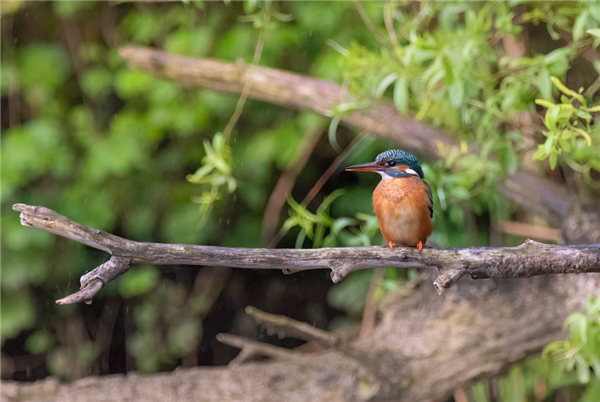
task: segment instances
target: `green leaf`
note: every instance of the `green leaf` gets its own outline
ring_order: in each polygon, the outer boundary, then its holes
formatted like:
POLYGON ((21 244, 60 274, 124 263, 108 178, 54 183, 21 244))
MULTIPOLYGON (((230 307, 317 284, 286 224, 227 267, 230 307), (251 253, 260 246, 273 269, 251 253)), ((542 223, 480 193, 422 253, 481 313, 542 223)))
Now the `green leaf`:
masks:
POLYGON ((554 170, 557 164, 557 154, 553 152, 553 153, 550 154, 549 159, 550 168, 553 170, 554 170))
POLYGON ((382 79, 378 85, 374 94, 376 98, 378 98, 382 97, 385 92, 390 85, 397 79, 398 75, 397 73, 391 73, 382 79))
POLYGON ((303 246, 304 241, 306 237, 306 231, 303 227, 297 237, 295 244, 295 248, 297 249, 301 249, 303 246))
POLYGON ((123 98, 132 98, 146 93, 152 86, 153 78, 146 74, 138 71, 124 70, 116 74, 115 85, 116 94, 123 98))
POLYGON ((583 384, 587 384, 589 382, 590 378, 590 371, 589 366, 585 360, 579 355, 576 358, 576 366, 577 372, 576 370, 578 381, 583 384))
POLYGON ((583 96, 576 92, 571 90, 565 86, 562 82, 555 77, 551 77, 551 80, 558 89, 565 94, 573 97, 577 99, 581 102, 583 103, 585 102, 585 98, 583 96))
POLYGON ((598 38, 600 38, 600 28, 596 28, 594 29, 588 29, 586 32, 589 34, 598 38))
POLYGON ((106 68, 98 67, 85 72, 81 78, 81 84, 82 90, 92 97, 98 97, 106 95, 112 91, 112 77, 109 71, 106 68))
POLYGON ((337 115, 333 117, 329 126, 328 132, 328 136, 329 142, 333 149, 338 153, 342 151, 342 150, 338 143, 337 142, 337 129, 338 125, 341 120, 342 117, 339 115, 337 115))
POLYGON ((590 135, 585 131, 579 128, 574 128, 574 130, 582 136, 583 136, 586 141, 588 146, 591 146, 592 142, 590 135))
POLYGON ((409 100, 409 93, 408 78, 404 76, 403 77, 399 77, 396 81, 394 88, 393 100, 396 107, 401 113, 405 114, 408 112, 409 100))
POLYGON ((53 346, 54 342, 54 337, 47 331, 35 331, 27 337, 26 341, 25 346, 28 351, 33 354, 43 353, 53 346))
POLYGON ((450 87, 448 93, 451 105, 456 108, 458 108, 462 105, 464 98, 464 82, 456 78, 453 83, 450 87))
MULTIPOLYGON (((538 85, 542 98, 547 99, 552 99, 552 83, 550 78, 550 74, 547 68, 544 67, 540 69, 538 76, 538 85)), ((536 104, 540 104, 536 99, 536 104)), ((544 106, 547 107, 549 106, 544 106)))
POLYGON ((559 140, 559 143, 561 147, 565 152, 570 153, 572 150, 572 148, 568 140, 565 140, 565 139, 561 137, 559 140))
POLYGON ((583 35, 583 31, 587 21, 589 15, 589 11, 587 10, 583 10, 578 17, 577 17, 573 26, 572 34, 573 38, 574 41, 578 41, 583 35))
POLYGON ((322 215, 327 208, 333 203, 333 201, 342 195, 346 191, 343 189, 338 189, 326 197, 320 205, 317 210, 317 215, 322 215))
POLYGON ((35 324, 35 308, 34 299, 25 291, 18 294, 8 295, 3 290, 2 295, 3 299, 0 305, 1 315, 0 313, 1 342, 3 346, 5 340, 17 336, 23 329, 27 329, 31 327, 35 324))
POLYGON ((204 179, 206 175, 207 175, 214 170, 214 166, 211 164, 206 164, 201 167, 192 175, 187 175, 186 178, 189 182, 196 183, 204 183, 208 181, 204 179))
POLYGON ((64 83, 71 71, 71 65, 68 55, 61 47, 54 45, 30 45, 21 50, 18 60, 18 67, 19 81, 22 86, 26 88, 41 86, 47 86, 53 88, 64 83))
POLYGON ((556 105, 552 103, 541 99, 535 99, 535 103, 548 109, 554 106, 556 105))
POLYGON ((159 280, 160 274, 156 267, 150 266, 143 266, 141 267, 136 267, 130 270, 127 275, 123 275, 120 279, 119 284, 119 294, 125 298, 129 298, 140 295, 147 292, 156 286, 159 280))

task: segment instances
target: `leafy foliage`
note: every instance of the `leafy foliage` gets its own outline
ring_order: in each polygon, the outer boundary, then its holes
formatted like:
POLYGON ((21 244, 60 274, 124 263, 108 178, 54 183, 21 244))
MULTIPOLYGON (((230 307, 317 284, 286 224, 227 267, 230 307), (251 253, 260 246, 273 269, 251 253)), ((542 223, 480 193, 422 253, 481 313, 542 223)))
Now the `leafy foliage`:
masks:
MULTIPOLYGON (((92 306, 57 307, 47 302, 76 289, 76 277, 105 261, 106 255, 46 233, 21 227, 9 205, 18 202, 45 205, 86 224, 136 240, 256 247, 267 200, 280 174, 298 160, 306 145, 306 133, 329 127, 329 142, 317 145, 289 197, 281 247, 357 246, 382 244, 369 198, 378 178, 374 175, 339 175, 329 182, 311 206, 298 203, 341 149, 347 147, 355 133, 338 126, 341 116, 381 100, 392 102, 400 112, 453 133, 459 147, 439 147, 439 162, 420 156, 438 208, 432 240, 442 246, 487 245, 491 225, 500 220, 527 219, 496 191, 503 178, 523 167, 544 170, 536 160, 549 159, 550 167, 574 176, 574 189, 585 194, 598 182, 597 74, 600 67, 585 60, 584 53, 597 51, 600 40, 600 5, 596 2, 363 2, 361 14, 352 2, 186 2, 169 4, 80 2, 9 2, 12 8, 2 7, 2 248, 1 319, 3 358, 39 352, 46 358, 39 373, 14 373, 16 379, 30 379, 52 374, 71 380, 93 373, 170 370, 186 361, 224 365, 230 356, 213 343, 214 331, 255 331, 242 317, 246 303, 275 305, 296 318, 316 322, 314 310, 324 311, 320 326, 335 325, 333 319, 359 321, 372 277, 369 271, 357 272, 330 289, 318 302, 287 305, 272 295, 286 293, 275 273, 235 273, 230 280, 212 276, 216 296, 193 285, 196 271, 174 268, 138 267, 104 289, 92 306), (305 73, 338 82, 358 97, 356 102, 337 105, 330 122, 321 116, 252 102, 241 102, 235 97, 193 90, 129 69, 118 55, 118 48, 127 44, 151 46, 181 55, 253 63, 260 34, 268 30, 259 64, 305 73), (108 359, 114 348, 125 356, 123 365, 108 359)), ((541 400, 562 386, 583 400, 598 400, 599 384, 595 377, 596 311, 570 319, 571 340, 561 344, 564 359, 552 366, 547 359, 532 359, 513 369, 500 385, 502 400, 541 400), (586 376, 590 377, 586 389, 578 382, 586 376)), ((415 275, 410 271, 389 269, 375 291, 379 300, 415 275)), ((380 140, 361 144, 351 158, 366 162, 394 144, 380 140)), ((475 401, 485 400, 487 384, 479 383, 470 391, 475 401)), ((505 246, 521 240, 504 236, 505 246)))
MULTIPOLYGON (((586 97, 582 94, 583 88, 578 92, 573 91, 564 86, 556 77, 551 77, 553 84, 564 94, 559 105, 539 99, 535 100, 537 104, 547 108, 546 114, 543 121, 547 130, 543 132, 547 139, 543 145, 539 145, 537 150, 533 157, 539 160, 549 158, 551 170, 556 167, 558 156, 564 153, 571 156, 565 159, 570 167, 585 174, 588 184, 592 184, 589 174, 591 168, 600 171, 600 132, 595 126, 592 130, 593 113, 600 112, 600 105, 587 107, 586 97)), ((598 71, 600 71, 600 63, 598 63, 598 71)))
POLYGON ((580 383, 587 383, 591 380, 592 369, 595 376, 596 381, 600 380, 600 299, 590 299, 586 313, 577 312, 568 317, 563 326, 569 329, 570 335, 570 339, 563 341, 557 341, 547 346, 544 350, 543 356, 551 358, 558 366, 559 370, 566 371, 576 371, 577 378, 580 383))

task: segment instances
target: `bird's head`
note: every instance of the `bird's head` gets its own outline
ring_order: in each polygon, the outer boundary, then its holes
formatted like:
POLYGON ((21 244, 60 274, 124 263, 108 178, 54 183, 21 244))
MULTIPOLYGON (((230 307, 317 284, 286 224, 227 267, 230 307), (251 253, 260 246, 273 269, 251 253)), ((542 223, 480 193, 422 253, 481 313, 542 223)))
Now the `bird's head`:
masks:
POLYGON ((375 172, 381 175, 383 179, 414 177, 424 178, 424 174, 420 164, 416 157, 410 153, 402 150, 397 150, 389 150, 379 154, 373 162, 357 165, 349 166, 344 170, 351 171, 370 171, 375 172))

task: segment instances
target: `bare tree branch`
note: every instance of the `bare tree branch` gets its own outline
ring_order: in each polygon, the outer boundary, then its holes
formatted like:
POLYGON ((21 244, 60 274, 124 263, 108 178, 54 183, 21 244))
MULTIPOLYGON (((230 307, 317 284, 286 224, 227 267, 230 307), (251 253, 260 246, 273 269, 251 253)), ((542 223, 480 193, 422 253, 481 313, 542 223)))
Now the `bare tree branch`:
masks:
MULTIPOLYGON (((354 97, 346 92, 337 84, 331 81, 313 78, 288 71, 258 66, 252 70, 249 65, 241 63, 234 64, 210 59, 199 59, 174 55, 154 49, 132 46, 127 46, 120 50, 120 55, 133 67, 147 73, 173 79, 187 86, 200 86, 212 91, 241 94, 246 80, 250 79, 254 82, 247 98, 293 108, 310 109, 326 116, 332 116, 337 105, 354 101, 354 97)), ((401 142, 405 146, 419 153, 439 156, 438 141, 447 146, 455 145, 455 141, 435 128, 426 126, 414 119, 402 117, 398 114, 394 105, 390 103, 373 104, 373 108, 356 111, 344 117, 342 121, 362 129, 367 128, 385 138, 401 142)))
POLYGON ((371 332, 348 344, 351 354, 334 347, 320 353, 305 354, 297 353, 293 358, 268 362, 253 362, 227 367, 198 367, 148 376, 134 374, 88 377, 67 385, 51 379, 32 383, 1 382, 1 399, 15 402, 48 400, 97 402, 110 400, 115 402, 137 400, 150 401, 242 401, 247 402, 282 401, 299 402, 386 401, 415 402, 445 400, 456 389, 466 389, 475 379, 499 374, 524 357, 538 353, 547 343, 563 338, 562 324, 568 315, 584 308, 589 297, 596 296, 600 290, 600 275, 567 275, 563 276, 545 276, 523 279, 491 279, 475 281, 464 278, 443 297, 438 297, 429 287, 416 284, 388 295, 380 324, 371 332))
POLYGON ((59 305, 83 302, 90 305, 93 297, 107 282, 111 281, 120 275, 128 271, 130 267, 131 258, 113 256, 109 260, 92 271, 84 275, 80 279, 80 290, 76 293, 56 301, 59 305))
MULTIPOLYGON (((246 81, 251 78, 253 85, 248 98, 288 107, 310 109, 327 116, 332 116, 337 105, 354 101, 354 97, 346 92, 336 83, 281 70, 258 66, 253 69, 248 65, 238 63, 234 64, 208 59, 199 59, 175 55, 149 48, 125 46, 120 53, 130 66, 153 75, 173 79, 187 86, 200 86, 215 92, 241 93, 246 81)), ((600 242, 600 212, 597 206, 582 201, 552 182, 525 171, 521 171, 509 176, 500 191, 526 211, 539 214, 557 227, 561 227, 564 238, 571 244, 600 242)), ((341 121, 346 124, 375 133, 379 136, 393 141, 408 149, 433 158, 439 158, 439 143, 449 148, 457 143, 449 135, 436 128, 425 125, 415 119, 400 116, 395 106, 389 101, 372 102, 371 108, 358 110, 344 116, 341 121)))
POLYGON ((292 272, 316 269, 331 269, 331 277, 334 282, 338 282, 351 272, 362 269, 381 267, 398 267, 437 268, 439 275, 433 284, 440 295, 466 273, 475 279, 486 278, 522 278, 540 275, 566 273, 600 272, 600 244, 590 245, 562 246, 543 244, 528 240, 522 246, 501 248, 489 247, 467 248, 427 248, 422 252, 415 248, 397 247, 393 250, 382 246, 347 248, 298 249, 261 249, 136 242, 79 224, 45 207, 16 204, 12 208, 20 213, 21 223, 26 226, 36 227, 110 253, 113 258, 82 277, 80 291, 56 302, 62 304, 83 301, 90 302, 94 294, 107 282, 128 270, 131 262, 140 263, 218 266, 258 269, 282 269, 292 272))
POLYGON ((270 357, 279 360, 288 360, 297 356, 298 353, 287 349, 260 342, 255 341, 231 334, 221 333, 215 337, 218 341, 224 344, 240 349, 240 353, 230 362, 230 366, 244 363, 254 357, 261 356, 270 357))
POLYGON ((246 313, 255 319, 257 323, 264 325, 267 329, 268 334, 272 335, 276 335, 281 338, 288 337, 308 341, 315 340, 320 342, 329 347, 334 347, 340 343, 340 337, 330 332, 319 329, 306 323, 300 322, 289 317, 280 315, 275 315, 264 312, 252 306, 248 306, 245 310, 246 313))

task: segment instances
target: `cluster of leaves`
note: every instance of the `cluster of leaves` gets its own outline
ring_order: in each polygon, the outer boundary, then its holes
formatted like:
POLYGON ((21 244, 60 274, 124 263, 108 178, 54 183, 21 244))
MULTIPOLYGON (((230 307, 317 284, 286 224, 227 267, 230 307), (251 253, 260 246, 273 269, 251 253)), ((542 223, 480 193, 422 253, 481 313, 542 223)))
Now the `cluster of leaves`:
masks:
MULTIPOLYGON (((312 248, 329 247, 365 247, 382 244, 383 239, 379 230, 379 226, 376 216, 360 212, 356 213, 354 218, 345 216, 335 217, 331 216, 331 208, 334 201, 339 200, 348 192, 342 189, 338 189, 325 198, 314 213, 310 212, 307 208, 290 197, 287 202, 290 206, 289 217, 282 225, 282 229, 287 233, 295 228, 300 229, 296 237, 295 248, 303 248, 307 238, 312 241, 312 248)), ((346 312, 349 320, 361 318, 370 286, 373 270, 365 270, 352 273, 341 282, 333 286, 328 293, 328 301, 330 305, 346 312)), ((407 279, 416 280, 416 273, 412 270, 402 270, 402 274, 396 268, 387 268, 383 280, 377 284, 374 290, 376 300, 382 300, 388 292, 398 289, 401 283, 407 279)), ((339 320, 334 326, 349 322, 346 320, 339 320)), ((356 208, 356 202, 352 205, 356 208)))
POLYGON ((600 382, 600 298, 592 298, 589 302, 586 312, 577 312, 568 317, 564 324, 565 329, 568 328, 570 333, 570 338, 567 340, 553 342, 545 348, 542 357, 551 358, 561 371, 575 371, 579 382, 584 384, 590 381, 592 372, 594 373, 596 381, 600 382))
MULTIPOLYGON (((511 401, 548 400, 556 390, 563 389, 563 395, 568 396, 570 400, 592 402, 600 400, 600 299, 592 298, 588 303, 587 309, 584 313, 577 312, 568 317, 564 324, 565 330, 569 330, 569 340, 556 341, 547 346, 540 357, 531 358, 512 368, 506 377, 500 380, 498 386, 501 401, 511 401)), ((482 381, 471 387, 469 400, 480 402, 492 400, 488 394, 487 381, 482 381)))
POLYGON ((316 213, 312 213, 292 198, 288 198, 288 203, 291 208, 289 212, 290 216, 283 224, 283 229, 286 233, 295 227, 299 227, 300 231, 296 238, 295 248, 303 248, 307 236, 312 242, 312 248, 346 246, 372 246, 372 238, 378 234, 379 227, 375 216, 357 212, 355 219, 347 217, 332 218, 329 212, 331 204, 339 197, 343 195, 344 190, 338 189, 325 198, 318 208, 316 213))
MULTIPOLYGON (((326 126, 324 118, 249 102, 230 138, 220 135, 236 107, 236 98, 185 89, 126 68, 117 51, 124 44, 150 45, 176 54, 252 62, 258 30, 263 28, 265 6, 249 1, 240 3, 123 4, 107 7, 102 3, 62 2, 27 5, 31 17, 51 21, 46 30, 78 20, 83 33, 81 48, 74 51, 52 36, 21 38, 17 46, 3 30, 2 95, 10 99, 20 95, 22 124, 15 124, 2 132, 2 173, 2 344, 20 338, 30 353, 47 353, 49 372, 72 380, 84 374, 107 352, 102 340, 65 335, 72 324, 82 321, 77 307, 46 308, 48 301, 75 289, 72 284, 85 270, 100 264, 105 256, 43 232, 20 227, 9 206, 15 202, 43 204, 87 224, 137 240, 244 246, 256 246, 268 193, 280 171, 292 165, 304 150, 305 133, 326 126), (189 199, 200 203, 204 228, 198 231, 198 208, 189 199), (209 187, 197 198, 197 188, 182 178, 209 187)), ((506 35, 518 35, 522 28, 512 23, 515 13, 512 3, 389 2, 385 6, 377 2, 362 3, 368 17, 381 26, 385 18, 395 30, 389 46, 383 46, 363 27, 352 2, 283 2, 268 27, 277 33, 267 37, 260 64, 309 73, 317 77, 339 81, 344 77, 359 101, 338 106, 329 136, 334 145, 339 115, 364 106, 370 99, 390 96, 400 111, 455 132, 462 146, 451 149, 440 147, 441 163, 423 164, 427 179, 434 189, 435 205, 446 212, 436 215, 436 231, 432 239, 442 245, 474 245, 466 226, 473 214, 490 212, 505 220, 511 212, 493 187, 522 162, 527 140, 514 120, 522 112, 535 113, 535 98, 552 103, 557 92, 552 85, 552 75, 563 81, 572 61, 584 49, 593 45, 598 18, 597 3, 530 4, 522 20, 546 24, 552 38, 561 30, 571 32, 576 43, 526 57, 508 58, 497 48, 506 35)), ((126 299, 127 352, 143 372, 172 368, 182 356, 197 352, 210 302, 153 267, 142 267, 108 285, 99 300, 126 299)), ((290 217, 283 225, 290 232, 283 244, 300 247, 311 241, 312 247, 369 245, 382 243, 369 198, 377 177, 359 176, 346 193, 334 192, 313 212, 290 198, 290 217)), ((372 273, 365 270, 334 286, 328 296, 330 305, 359 318, 372 273)), ((592 123, 594 110, 569 92, 566 99, 575 110, 588 112, 592 118, 562 115, 566 102, 561 99, 556 125, 547 128, 550 135, 583 127, 597 147, 592 123)), ((321 172, 315 165, 332 160, 333 151, 319 146, 298 182, 299 189, 313 184, 321 172)), ((561 153, 587 168, 594 155, 581 135, 567 150, 559 139, 561 153)), ((524 368, 510 375, 505 400, 510 400, 509 388, 532 388, 530 379, 545 368, 524 368)), ((379 140, 366 147, 358 158, 369 161, 391 144, 379 140)), ((378 293, 395 288, 405 277, 389 269, 378 293)))
POLYGON ((237 180, 233 177, 232 172, 231 149, 226 143, 222 133, 217 133, 213 138, 212 145, 208 140, 204 140, 204 147, 206 155, 202 160, 202 166, 193 174, 185 176, 187 180, 192 183, 201 184, 206 183, 210 184, 210 190, 203 193, 201 197, 193 196, 192 201, 201 205, 200 210, 201 220, 199 226, 203 226, 206 222, 210 214, 214 202, 218 199, 221 186, 226 185, 228 193, 233 193, 237 187, 237 180))
MULTIPOLYGON (((600 105, 588 107, 586 98, 581 87, 578 93, 569 89, 556 78, 552 76, 552 83, 565 95, 561 95, 561 103, 557 104, 539 99, 535 100, 537 104, 548 109, 543 120, 546 130, 542 132, 546 137, 545 143, 539 146, 533 157, 539 160, 549 158, 550 168, 555 169, 557 162, 558 156, 565 153, 565 161, 576 171, 584 173, 584 177, 589 184, 594 185, 590 177, 590 169, 600 170, 600 131, 596 125, 592 129, 593 113, 600 113, 600 105)), ((600 62, 597 62, 597 68, 600 73, 600 62)))
MULTIPOLYGON (((580 76, 575 81, 589 86, 588 90, 571 91, 563 83, 573 66, 572 61, 588 49, 597 49, 599 45, 600 7, 599 3, 529 3, 521 8, 515 3, 420 3, 419 7, 395 1, 384 8, 387 32, 372 32, 375 36, 386 37, 386 44, 374 49, 356 42, 345 48, 336 45, 342 55, 344 74, 350 89, 361 98, 355 104, 389 96, 400 112, 442 127, 455 134, 460 146, 449 149, 439 144, 440 162, 423 166, 427 180, 433 185, 435 202, 444 212, 437 215, 433 240, 442 245, 473 245, 473 237, 468 236, 469 215, 489 213, 492 219, 506 219, 512 212, 496 191, 497 185, 520 165, 531 165, 531 143, 540 142, 536 132, 544 135, 544 140, 533 157, 538 160, 549 158, 553 170, 561 157, 569 167, 579 172, 590 186, 598 186, 591 180, 590 169, 600 171, 599 132, 594 120, 598 110, 598 100, 593 100, 599 83, 580 76), (557 40, 570 33, 573 39, 568 45, 528 49, 519 57, 510 54, 512 44, 505 38, 512 35, 517 43, 523 31, 523 22, 545 23, 551 39, 557 40), (538 115, 536 103, 548 109, 543 118, 538 115), (523 123, 523 114, 530 114, 530 123, 523 123), (556 95, 560 95, 560 103, 554 103, 556 95), (452 232, 452 241, 446 236, 452 232)), ((547 359, 538 358, 529 360, 513 369, 508 377, 500 381, 500 400, 510 401, 542 400, 557 389, 568 386, 568 391, 586 401, 598 400, 600 387, 595 380, 586 388, 577 387, 577 378, 559 367, 548 363, 547 359)), ((563 347, 562 357, 570 356, 566 368, 578 367, 579 380, 589 380, 590 367, 600 357, 600 351, 589 348, 586 357, 578 355, 582 342, 573 341, 552 346, 563 347)), ((471 389, 472 401, 488 401, 487 384, 481 382, 471 389)), ((571 318, 567 325, 582 325, 579 318, 571 318)), ((589 333, 588 339, 598 339, 598 334, 589 333)), ((600 74, 600 66, 596 63, 592 66, 600 74)), ((571 72, 571 79, 579 73, 571 72)))
MULTIPOLYGON (((538 131, 539 119, 534 101, 552 102, 557 91, 552 84, 553 77, 563 80, 571 66, 571 61, 587 49, 597 47, 599 39, 593 35, 600 25, 600 6, 596 3, 528 3, 517 17, 518 7, 509 2, 467 3, 425 2, 416 7, 399 2, 383 11, 388 15, 387 32, 372 32, 380 37, 386 37, 387 45, 373 49, 355 42, 344 51, 343 64, 344 74, 351 90, 365 100, 389 96, 401 113, 413 115, 427 123, 440 126, 455 134, 462 146, 454 149, 440 149, 441 160, 425 171, 435 190, 436 202, 451 220, 443 224, 460 229, 464 209, 474 210, 476 214, 496 208, 496 186, 509 174, 514 173, 520 164, 528 164, 530 142, 538 140, 532 132, 538 131), (506 41, 506 37, 517 37, 512 42, 518 42, 524 27, 514 20, 537 23, 546 22, 549 34, 556 40, 557 31, 571 32, 575 41, 562 47, 529 50, 521 57, 507 55, 515 45, 506 41), (531 114, 530 123, 523 123, 523 114, 531 114)), ((598 155, 596 135, 597 129, 592 129, 595 110, 570 95, 574 101, 582 104, 569 112, 561 105, 563 120, 576 124, 575 119, 582 119, 583 125, 566 130, 557 123, 544 134, 548 136, 548 152, 538 151, 536 158, 551 158, 550 162, 554 167, 561 150, 566 162, 576 170, 587 172, 597 166, 598 155), (570 148, 563 148, 558 137, 571 135, 574 140, 584 134, 574 128, 583 129, 589 141, 575 141, 570 148)), ((436 239, 447 245, 447 239, 436 239)))

